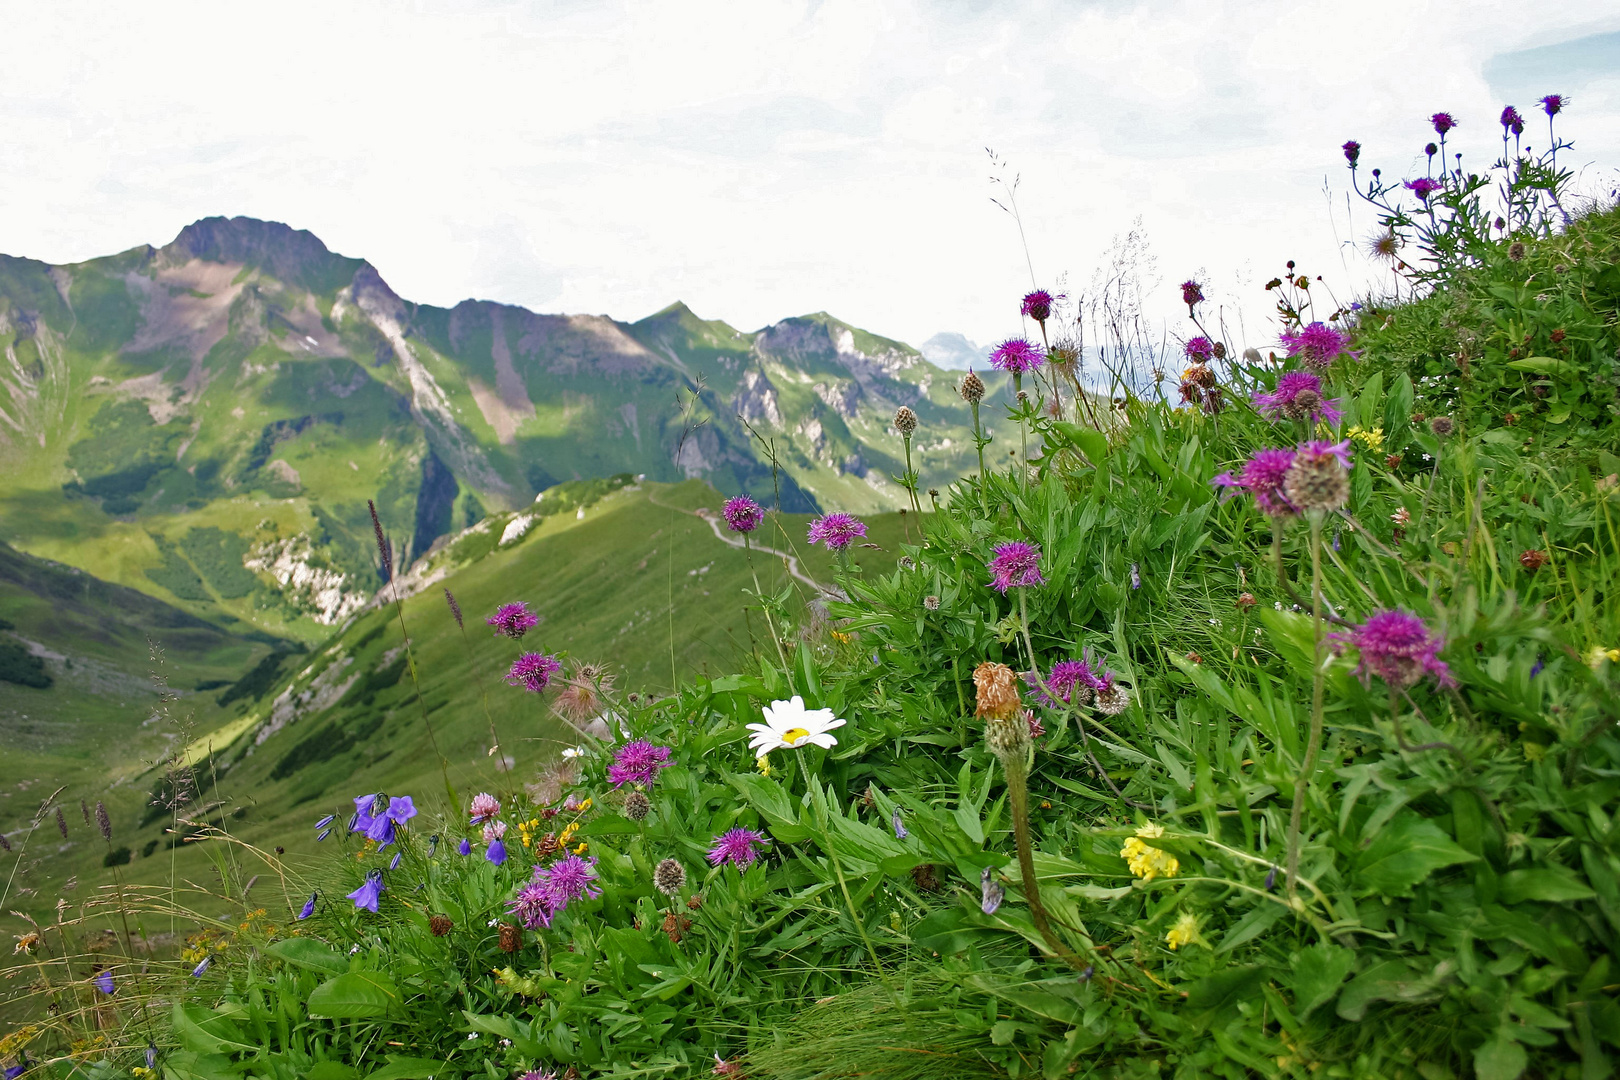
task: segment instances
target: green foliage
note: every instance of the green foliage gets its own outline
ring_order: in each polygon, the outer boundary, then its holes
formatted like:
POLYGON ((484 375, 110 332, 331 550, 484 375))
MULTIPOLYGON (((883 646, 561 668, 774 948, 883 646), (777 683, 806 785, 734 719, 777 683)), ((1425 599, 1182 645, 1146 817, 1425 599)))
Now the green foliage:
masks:
POLYGON ((260 659, 257 664, 221 694, 216 701, 222 706, 227 706, 238 700, 258 700, 275 684, 286 655, 283 651, 272 651, 260 659))
POLYGON ((163 561, 161 567, 145 569, 145 576, 180 599, 195 601, 205 601, 213 599, 196 570, 175 545, 162 536, 151 535, 163 561))
POLYGON ((0 680, 35 689, 46 689, 52 686, 54 680, 46 669, 44 660, 14 642, 0 640, 0 680))
POLYGON ((241 536, 209 526, 188 530, 179 545, 189 562, 221 598, 230 599, 246 596, 258 585, 257 578, 242 565, 249 546, 241 536))

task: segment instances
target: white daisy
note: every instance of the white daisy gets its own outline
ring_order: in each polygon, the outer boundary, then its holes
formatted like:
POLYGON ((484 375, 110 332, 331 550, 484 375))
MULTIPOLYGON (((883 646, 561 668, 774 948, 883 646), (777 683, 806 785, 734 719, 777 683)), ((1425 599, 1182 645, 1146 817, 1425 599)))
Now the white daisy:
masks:
POLYGON ((574 759, 582 757, 587 754, 587 750, 583 746, 567 747, 561 753, 562 759, 574 759))
POLYGON ((837 740, 827 732, 845 724, 845 720, 836 718, 830 709, 806 710, 802 697, 796 695, 790 700, 777 700, 762 709, 765 723, 746 725, 750 733, 750 748, 757 758, 777 749, 793 749, 811 745, 827 748, 837 745, 837 740))

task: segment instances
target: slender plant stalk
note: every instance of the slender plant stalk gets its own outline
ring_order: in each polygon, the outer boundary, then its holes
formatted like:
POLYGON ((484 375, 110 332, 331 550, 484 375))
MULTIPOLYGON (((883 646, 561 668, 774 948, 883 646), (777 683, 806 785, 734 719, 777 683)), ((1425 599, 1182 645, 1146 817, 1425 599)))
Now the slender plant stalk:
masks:
POLYGON ((977 451, 979 469, 977 486, 979 490, 982 512, 988 517, 987 478, 983 451, 986 441, 982 433, 980 418, 980 403, 972 400, 971 407, 975 440, 977 451))
POLYGON ((745 550, 751 575, 755 586, 755 595, 760 601, 772 639, 782 664, 784 673, 790 669, 769 605, 765 600, 752 557, 751 541, 749 533, 743 533, 745 550))
POLYGON ((1325 638, 1323 631, 1322 602, 1321 539, 1322 525, 1320 513, 1312 513, 1310 520, 1310 545, 1312 568, 1312 607, 1314 651, 1312 707, 1308 743, 1295 786, 1287 842, 1287 884, 1290 903, 1296 900, 1298 871, 1301 852, 1301 829, 1305 797, 1322 739, 1325 684, 1324 660, 1325 638))
POLYGON ((918 476, 913 469, 911 455, 911 434, 903 435, 903 440, 906 462, 906 484, 913 510, 920 516, 921 512, 920 504, 917 497, 918 476))
MULTIPOLYGON (((1040 897, 1038 880, 1033 863, 1029 818, 1027 782, 1027 759, 1023 751, 1001 759, 1008 790, 1013 819, 1015 840, 1025 898, 1036 930, 1055 955, 1077 970, 1083 970, 1087 963, 1066 946, 1053 932, 1044 904, 1040 897)), ((1021 715, 1009 722, 1023 723, 1021 715)))

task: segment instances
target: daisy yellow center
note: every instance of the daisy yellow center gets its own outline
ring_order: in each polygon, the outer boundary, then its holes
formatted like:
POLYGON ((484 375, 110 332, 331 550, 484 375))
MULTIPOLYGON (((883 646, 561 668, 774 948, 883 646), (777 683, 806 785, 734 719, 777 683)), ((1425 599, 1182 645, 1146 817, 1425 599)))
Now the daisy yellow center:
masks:
POLYGON ((795 727, 789 729, 783 733, 782 738, 783 743, 790 747, 795 747, 801 742, 809 737, 810 733, 807 729, 800 727, 795 727))

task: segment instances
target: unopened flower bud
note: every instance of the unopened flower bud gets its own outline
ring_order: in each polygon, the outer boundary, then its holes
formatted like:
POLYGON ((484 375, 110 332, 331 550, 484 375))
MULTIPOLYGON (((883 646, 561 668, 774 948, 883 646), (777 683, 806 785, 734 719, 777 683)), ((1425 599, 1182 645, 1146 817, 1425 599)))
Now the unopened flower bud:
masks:
POLYGON ((653 877, 655 888, 666 895, 673 897, 686 885, 687 875, 684 865, 674 858, 666 858, 656 865, 653 877))
POLYGON ((637 790, 632 792, 626 797, 623 808, 625 817, 636 822, 645 820, 651 811, 651 803, 649 798, 644 792, 637 790))
POLYGON ((1429 425, 1431 432, 1438 437, 1444 438, 1454 434, 1455 426, 1453 419, 1448 416, 1437 416, 1430 420, 1429 425))
POLYGON ((985 385, 975 373, 970 370, 961 382, 959 391, 962 398, 969 403, 976 403, 983 399, 985 392, 985 385))
POLYGON ((896 430, 903 436, 909 436, 918 428, 918 418, 914 411, 907 406, 902 405, 896 412, 893 423, 896 430))

